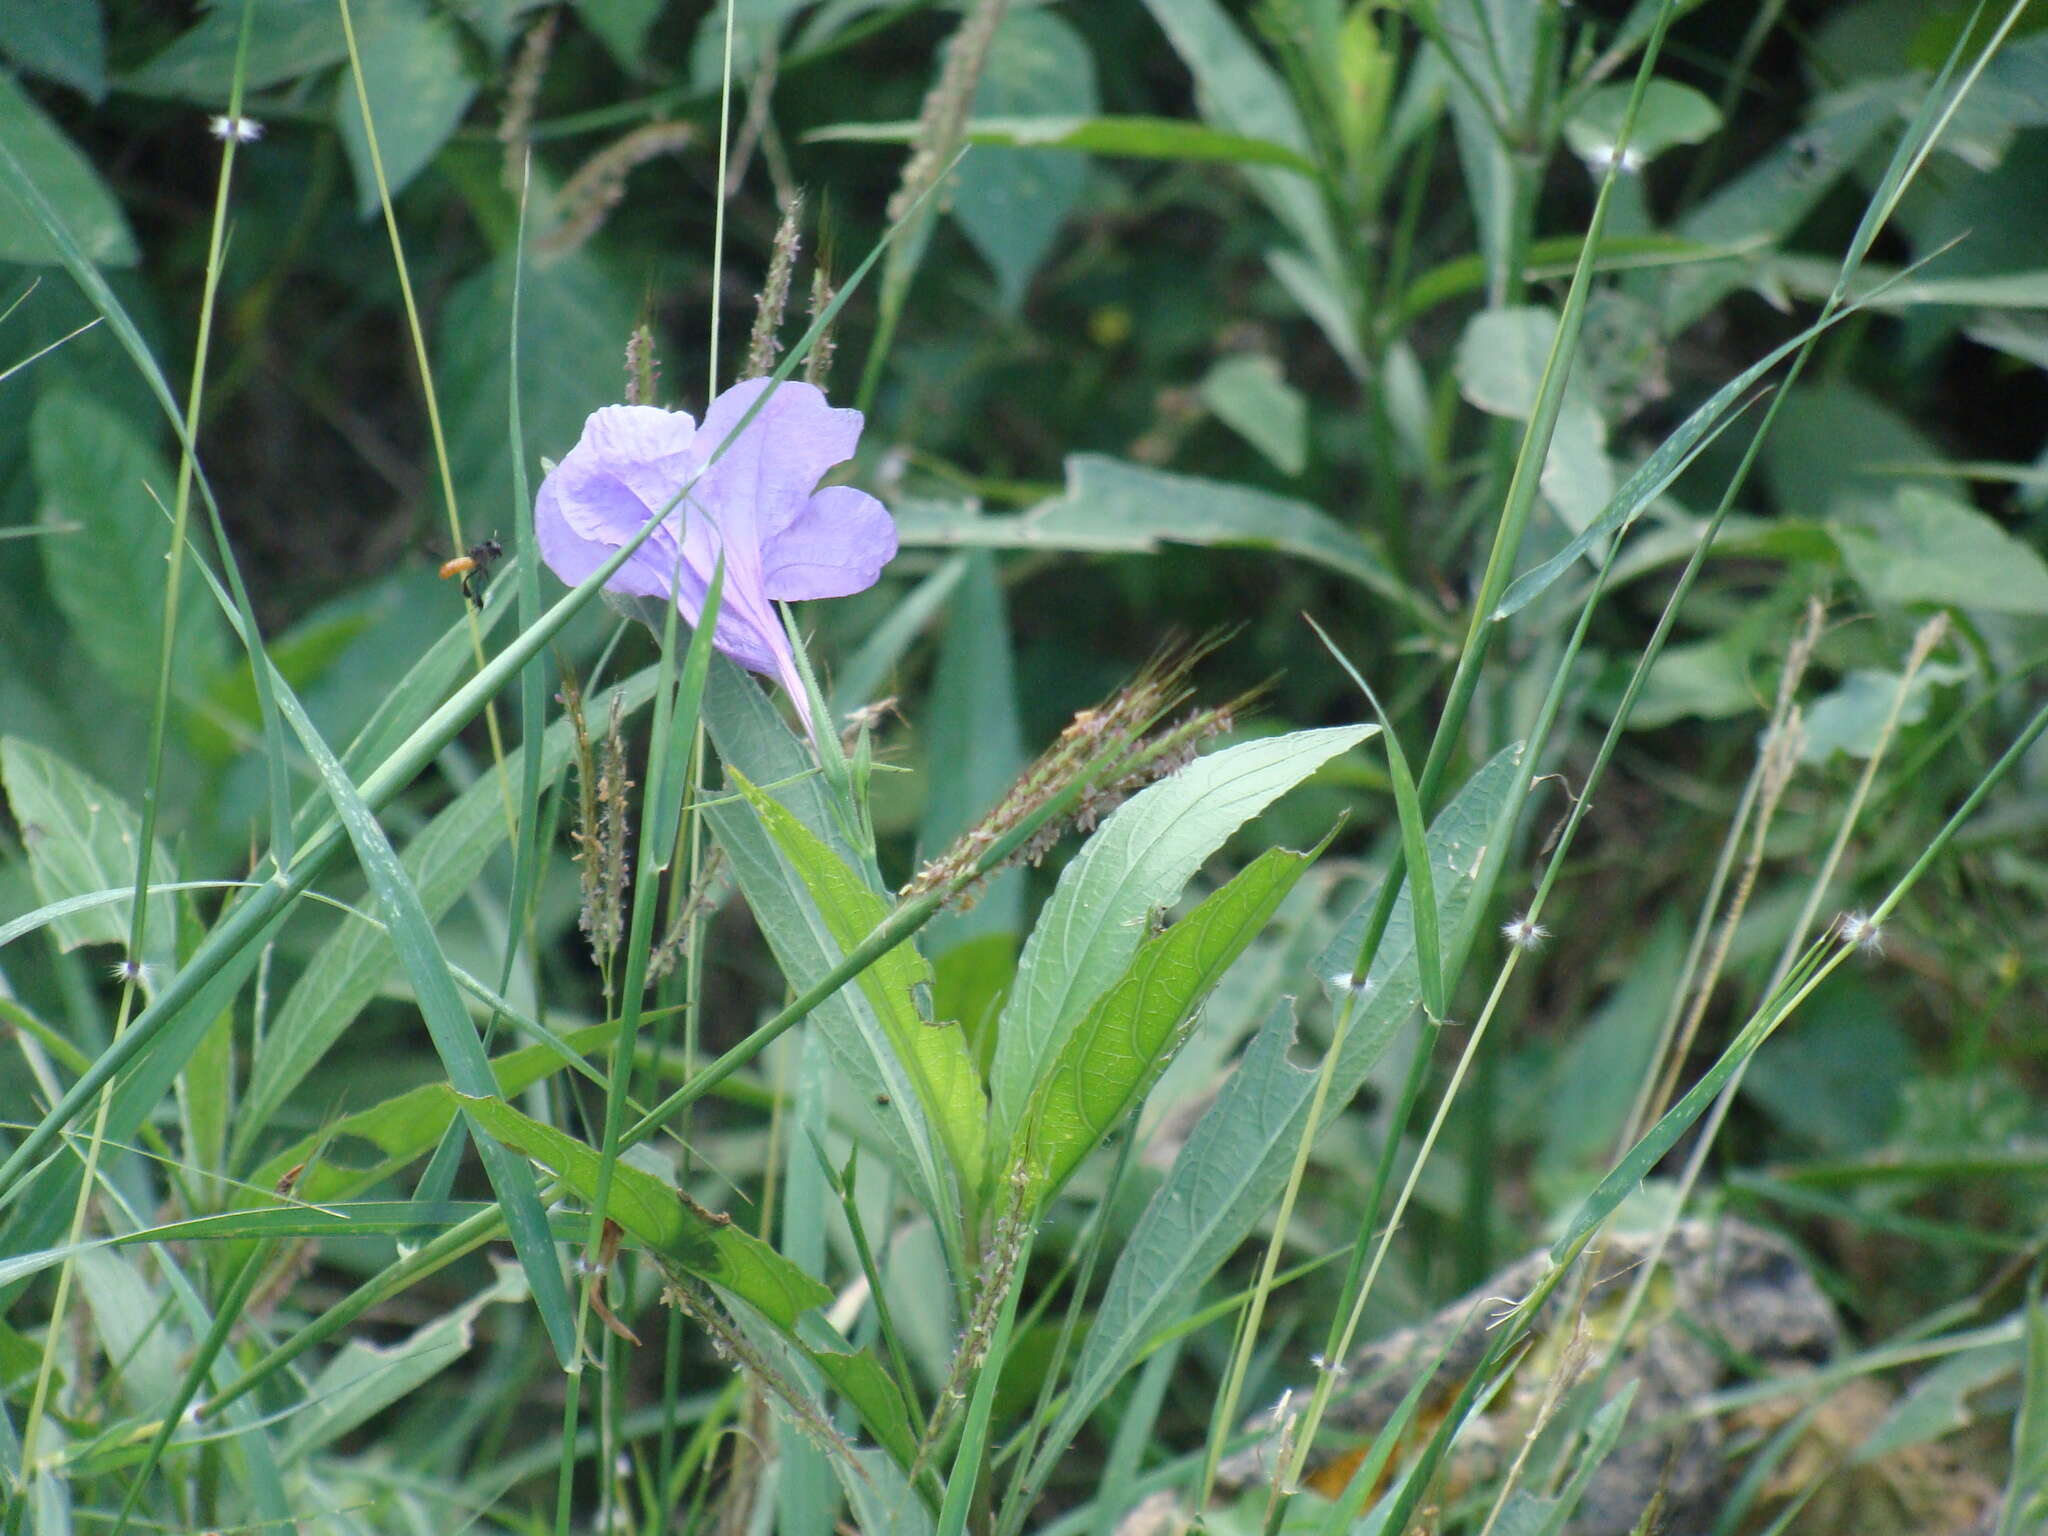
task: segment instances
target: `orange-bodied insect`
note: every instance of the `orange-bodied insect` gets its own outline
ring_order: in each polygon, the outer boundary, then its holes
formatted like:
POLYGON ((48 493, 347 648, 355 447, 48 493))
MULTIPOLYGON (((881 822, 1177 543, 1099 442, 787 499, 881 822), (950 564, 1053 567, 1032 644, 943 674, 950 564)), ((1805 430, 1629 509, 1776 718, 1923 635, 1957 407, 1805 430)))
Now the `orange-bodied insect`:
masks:
POLYGON ((503 555, 503 547, 494 537, 473 545, 466 554, 449 559, 438 570, 442 580, 460 576, 462 594, 473 605, 481 609, 490 566, 503 555))

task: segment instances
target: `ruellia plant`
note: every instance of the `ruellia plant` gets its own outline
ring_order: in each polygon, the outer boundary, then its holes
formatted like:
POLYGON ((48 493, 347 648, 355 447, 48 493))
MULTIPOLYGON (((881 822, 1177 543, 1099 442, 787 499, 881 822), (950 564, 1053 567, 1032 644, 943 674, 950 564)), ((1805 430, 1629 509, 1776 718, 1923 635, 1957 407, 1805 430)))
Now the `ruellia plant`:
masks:
MULTIPOLYGON (((1955 963, 1981 1007, 1963 1067, 1927 1075, 1999 1128, 1921 1156, 1899 1128, 1938 1124, 1939 1092, 1869 1124, 1874 974, 1921 888, 1955 881, 2037 892, 2048 561, 1951 480, 2038 484, 2012 465, 1818 457, 1895 419, 1841 382, 1887 325, 1926 350, 1955 330, 2042 367, 2043 271, 1956 267, 1954 181, 2040 158, 2048 53, 2020 3, 1943 17, 1899 68, 1829 85, 1781 142, 1741 142, 1739 99, 1788 7, 1755 7, 1718 102, 1685 81, 1678 0, 1607 9, 1543 0, 1151 0, 1121 7, 721 4, 670 58, 647 5, 222 0, 172 38, 121 14, 0 24, 0 53, 39 81, 206 109, 218 166, 183 339, 120 269, 139 254, 119 197, 33 93, 0 76, 0 253, 79 304, 81 329, 18 349, 32 537, 34 623, 93 688, 6 684, 0 1013, 21 1066, 0 1093, 0 1530, 871 1533, 1520 1532, 1952 1529, 1902 1493, 1895 1459, 1957 1428, 1996 1429, 1996 1472, 1932 1479, 2001 1536, 2048 1521, 2048 1318, 2039 1299, 2041 1114, 1993 1043, 2035 960, 1955 963), (252 562, 236 434, 277 282, 237 272, 238 239, 289 267, 328 226, 318 175, 354 187, 334 266, 375 288, 417 407, 422 476, 316 379, 297 385, 446 523, 410 584, 287 618, 252 562), (989 336, 1016 338, 1028 300, 1088 306, 1033 417, 1066 463, 976 460, 948 400, 984 421, 1029 370, 953 313, 974 282, 989 336), (685 267, 704 320, 685 347, 630 260, 648 217, 635 180, 695 154, 708 227, 685 267), (1956 1278, 1893 1317, 1761 1219, 1774 1212, 1927 1245, 1956 1278), (1225 231, 1195 276, 1159 267, 1098 303, 1120 227, 1193 209, 1225 231), (1093 62, 1142 28, 1176 72, 1175 112, 1106 110, 1093 62), (1256 311, 1189 386, 1143 296, 1165 290, 1220 329, 1225 276, 1256 311), (814 81, 917 26, 936 28, 872 117, 814 81), (736 378, 727 208, 760 272, 736 378), (903 144, 884 187, 798 185, 805 174, 903 144), (470 269, 431 236, 454 208, 489 244, 470 269), (1730 1154, 1755 1105, 1798 1155, 1730 1154), (1673 390, 1678 340, 1715 321, 1710 364, 1673 390), (245 164, 305 133, 304 178, 245 164), (624 105, 551 98, 615 75, 635 82, 624 105), (1758 293, 1778 307, 1754 344, 1725 335, 1758 293), (1901 1397, 1885 1373, 1940 1361, 1901 1397), (550 145, 601 134, 573 169, 550 145), (1089 414, 1134 428, 1109 453, 1089 414)), ((1880 4, 1829 61, 1884 53, 1880 4)), ((30 288, 23 324, 69 313, 30 288)))

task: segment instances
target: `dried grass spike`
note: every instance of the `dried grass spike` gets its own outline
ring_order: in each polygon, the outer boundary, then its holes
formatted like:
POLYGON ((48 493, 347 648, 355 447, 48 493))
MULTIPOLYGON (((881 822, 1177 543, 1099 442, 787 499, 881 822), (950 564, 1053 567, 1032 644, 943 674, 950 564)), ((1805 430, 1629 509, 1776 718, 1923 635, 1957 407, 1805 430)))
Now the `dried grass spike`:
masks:
POLYGON ((772 372, 780 346, 777 334, 784 318, 800 240, 801 198, 792 197, 785 206, 774 240, 763 288, 757 296, 757 306, 743 378, 762 378, 772 372))

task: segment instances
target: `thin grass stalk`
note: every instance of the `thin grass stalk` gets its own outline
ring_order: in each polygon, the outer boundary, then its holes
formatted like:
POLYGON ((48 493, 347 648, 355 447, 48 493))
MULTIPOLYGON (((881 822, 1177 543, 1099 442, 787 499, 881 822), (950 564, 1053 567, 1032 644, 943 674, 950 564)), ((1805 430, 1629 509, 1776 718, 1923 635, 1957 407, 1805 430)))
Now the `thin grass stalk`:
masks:
MULTIPOLYGON (((1918 631, 1893 700, 1821 867, 1810 884, 1808 896, 1782 950, 1765 991, 1780 987, 1796 964, 1819 904, 1829 887, 1872 790, 1878 770, 1897 731, 1915 678, 1946 631, 1946 615, 1938 615, 1918 631)), ((1671 1213, 1661 1224, 1630 1285, 1619 1330, 1601 1366, 1602 1379, 1618 1360, 1621 1342, 1626 1338, 1646 1298, 1648 1288, 1677 1219, 1696 1185, 1745 1077, 1748 1064, 1746 1059, 1734 1072, 1709 1111, 1678 1180, 1671 1213)))
POLYGON ((719 112, 718 168, 716 177, 711 285, 711 308, 708 346, 707 403, 718 395, 720 330, 723 305, 722 282, 729 166, 733 64, 735 0, 725 0, 719 112))
MULTIPOLYGON (((1681 1025, 1663 1063, 1663 1073, 1648 1104, 1652 1121, 1667 1107, 1723 971, 1742 918, 1746 912, 1765 859, 1767 839, 1784 792, 1788 788, 1804 738, 1802 712, 1789 706, 1776 730, 1766 738, 1757 765, 1758 791, 1756 815, 1749 835, 1749 847, 1736 876, 1733 894, 1718 921, 1718 931, 1703 971, 1694 986, 1681 1025)), ((1773 987, 1784 979, 1784 966, 1772 978, 1773 987)))
MULTIPOLYGON (((447 520, 451 554, 461 552, 466 546, 448 451, 423 329, 385 170, 348 0, 337 0, 357 105, 362 120, 364 139, 388 234, 423 395, 447 520)), ((506 753, 494 703, 486 702, 483 712, 494 763, 499 766, 508 838, 517 839, 517 815, 511 796, 510 775, 503 772, 506 753)), ((475 662, 480 673, 485 665, 482 632, 474 604, 464 603, 475 662)))
MULTIPOLYGON (((1415 790, 1425 814, 1436 797, 1476 690, 1487 645, 1497 624, 1494 611, 1511 575, 1537 491, 1538 476, 1561 409, 1570 356, 1582 323, 1594 256, 1599 246, 1622 157, 1617 151, 1603 178, 1511 483, 1445 708, 1415 790)), ((1406 857, 1395 854, 1366 927, 1353 977, 1365 977, 1390 919, 1406 868, 1406 857)), ((1285 1235, 1293 1195, 1319 1120, 1323 1090, 1334 1061, 1334 1051, 1326 1060, 1262 1272, 1269 1275, 1285 1235)), ((1627 144, 1675 8, 1674 0, 1665 0, 1649 40, 1620 125, 1617 144, 1627 144)), ((1334 1376, 1321 1374, 1295 1455, 1296 1478, 1328 1401, 1334 1376)), ((1350 1334, 1407 1198, 1403 1193, 1346 1326, 1350 1334)), ((1212 1485, 1218 1435, 1213 1423, 1200 1500, 1205 1505, 1212 1485)), ((1341 1042, 1356 1005, 1355 993, 1347 988, 1334 1033, 1341 1042)), ((1457 1070, 1460 1077, 1482 1037, 1487 1014, 1475 1030, 1457 1070)), ((1231 1370, 1240 1383, 1249 1344, 1241 1344, 1231 1370)), ((1289 1497, 1284 1481, 1270 1526, 1276 1527, 1289 1497)), ((1455 1076, 1431 1131, 1439 1127, 1455 1092, 1455 1076)), ((1562 692, 1563 668, 1552 688, 1550 719, 1562 692)), ((1225 1406, 1235 1415, 1235 1393, 1226 1388, 1217 1423, 1225 1406)), ((1427 1151, 1411 1170, 1407 1188, 1411 1191, 1427 1151)), ((1403 1125, 1389 1126, 1389 1142, 1398 1142, 1403 1125)), ((1426 1055, 1434 1038, 1426 1036, 1421 1048, 1426 1055)), ((1581 614, 1581 636, 1592 608, 1581 614)), ((1502 978, 1512 971, 1512 955, 1502 978)))
MULTIPOLYGON (((239 134, 224 133, 184 423, 160 632, 158 672, 152 705, 139 818, 137 864, 121 990, 112 1035, 117 1042, 127 1030, 142 974, 161 779, 190 514, 196 442, 220 276, 224 261, 227 214, 239 134)), ((23 1468, 30 1467, 50 1387, 58 1343, 64 1336, 74 1264, 70 1257, 60 1266, 45 1341, 23 1428, 20 1452, 23 1468)), ((111 1105, 111 1093, 104 1090, 99 1097, 66 1246, 76 1249, 83 1237, 111 1105)), ((240 119, 254 6, 252 0, 244 1, 230 86, 228 115, 231 123, 240 119)), ((132 1506, 132 1497, 119 1518, 124 1525, 132 1506)))

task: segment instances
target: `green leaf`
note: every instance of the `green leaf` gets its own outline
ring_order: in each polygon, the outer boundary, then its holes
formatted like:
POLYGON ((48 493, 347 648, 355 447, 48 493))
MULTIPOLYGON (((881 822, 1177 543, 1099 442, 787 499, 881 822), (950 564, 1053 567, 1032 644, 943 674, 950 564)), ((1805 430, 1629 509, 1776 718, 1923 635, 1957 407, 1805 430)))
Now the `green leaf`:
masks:
MULTIPOLYGON (((218 770, 260 736, 262 728, 253 671, 245 657, 225 667, 204 684, 204 701, 183 721, 186 738, 196 755, 218 770)), ((373 622, 370 613, 359 611, 312 619, 297 626, 265 644, 274 665, 294 689, 303 692, 323 675, 373 622)))
MULTIPOLYGON (((305 0, 255 0, 246 65, 245 90, 263 91, 329 67, 346 58, 346 43, 337 4, 305 0)), ((224 0, 207 8, 197 23, 139 68, 119 80, 122 90, 145 95, 174 97, 222 107, 228 102, 241 28, 243 0, 224 0)))
POLYGON ((1830 525, 1849 571, 1873 602, 1884 604, 1934 603, 1982 611, 2035 615, 2048 614, 2048 561, 2030 544, 2006 532, 1998 523, 1966 502, 1929 490, 1905 486, 1889 501, 1865 500, 1836 508, 1830 525))
POLYGON ((1324 764, 1375 734, 1375 726, 1348 726, 1290 733, 1243 743, 1200 759, 1167 780, 1147 788, 1114 812, 1064 870, 1027 940, 1013 991, 1001 1021, 991 1082, 999 1143, 1014 1136, 1033 1094, 1097 999, 1127 971, 1154 914, 1174 902, 1197 869, 1239 827, 1324 764))
POLYGON ((101 0, 63 0, 54 4, 39 4, 32 0, 7 0, 0 4, 0 55, 19 69, 72 87, 97 103, 106 92, 106 34, 101 0))
MULTIPOLYGON (((120 796, 57 755, 17 737, 0 738, 0 771, 39 899, 44 903, 133 885, 138 865, 139 817, 120 796)), ((62 949, 101 943, 126 945, 132 924, 133 896, 117 902, 73 912, 53 920, 51 927, 62 949)), ((174 961, 178 914, 171 895, 152 892, 144 938, 149 964, 165 975, 174 961)), ((150 876, 153 888, 178 878, 161 843, 151 853, 150 876)))
MULTIPOLYGON (((245 1162, 256 1139, 295 1088, 330 1049, 382 986, 394 959, 390 937, 363 923, 347 922, 320 946, 277 1012, 253 1068, 235 1128, 235 1161, 245 1162)), ((508 833, 499 770, 493 766, 433 818, 409 843, 401 860, 428 917, 438 919, 470 887, 508 833)), ((564 718, 548 728, 542 740, 542 784, 551 784, 567 767, 573 743, 572 724, 564 718)), ((629 718, 652 698, 657 672, 650 667, 618 687, 623 713, 629 718)), ((588 702, 594 720, 608 717, 611 693, 588 702)))
POLYGON ((474 1322, 484 1308, 495 1303, 517 1304, 527 1299, 527 1288, 516 1266, 500 1265, 494 1283, 448 1312, 389 1345, 350 1339, 307 1386, 305 1402, 292 1417, 278 1459, 287 1464, 299 1461, 418 1389, 465 1356, 474 1342, 474 1322))
MULTIPOLYGON (((424 169, 459 124, 477 90, 465 63, 454 19, 430 13, 420 0, 356 0, 353 10, 359 60, 385 178, 393 199, 424 169)), ((347 70, 337 84, 336 119, 356 182, 358 210, 365 218, 379 209, 380 198, 355 79, 347 70)))
MULTIPOLYGON (((30 443, 46 535, 39 541, 51 594, 68 619, 78 643, 110 680, 135 698, 151 698, 157 684, 171 529, 166 513, 175 490, 171 469, 130 422, 90 397, 66 387, 43 395, 30 422, 30 443)), ((218 616, 189 569, 179 608, 172 686, 180 695, 225 664, 228 640, 218 616)))
POLYGON ((1935 1365, 1919 1377, 1854 1451, 1853 1464, 1867 1465, 1907 1449, 1970 1428, 1984 1415, 1970 1406, 1969 1399, 1991 1385, 2014 1375, 2024 1362, 2020 1339, 2010 1338, 1965 1350, 1935 1365))
POLYGON ((1240 354, 1217 361, 1197 388, 1206 406, 1288 477, 1297 477, 1306 469, 1308 448, 1308 409, 1305 397, 1286 381, 1278 362, 1270 357, 1240 354))
MULTIPOLYGON (((1673 147, 1699 143, 1712 136, 1721 125, 1721 115, 1711 100, 1694 88, 1656 77, 1648 82, 1625 150, 1625 165, 1637 169, 1673 147)), ((1612 158, 1633 86, 1616 82, 1594 90, 1564 127, 1565 138, 1571 149, 1597 173, 1603 173, 1612 158)))
POLYGON ((1907 462, 1938 464, 1944 457, 1943 449, 1897 410, 1852 384, 1840 382, 1797 388, 1785 399, 1763 450, 1763 468, 1771 491, 1783 512, 1820 519, 1835 510, 1838 503, 1889 495, 1897 482, 1873 484, 1872 475, 1885 472, 1879 466, 1907 462))
MULTIPOLYGON (((1471 317, 1458 345, 1455 370, 1464 399, 1492 415, 1526 420, 1536 405, 1559 321, 1549 309, 1533 306, 1485 310, 1471 317)), ((1565 385, 1565 395, 1545 461, 1540 483, 1545 495, 1575 533, 1588 527, 1612 496, 1612 468, 1605 455, 1607 427, 1581 379, 1584 370, 1576 370, 1565 385)))
MULTIPOLYGON (((1048 116, 971 118, 962 135, 971 144, 992 147, 1063 151, 1121 158, 1227 163, 1284 168, 1312 177, 1315 165, 1299 151, 1279 143, 1231 133, 1179 119, 1138 116, 1048 116)), ((912 143, 919 128, 915 119, 889 122, 839 124, 805 134, 808 141, 912 143)), ((975 164, 971 156, 962 169, 975 164)))
POLYGON ((1447 1013, 1446 984, 1427 846, 1427 832, 1421 800, 1399 738, 1373 690, 1360 672, 1311 617, 1307 623, 1365 697, 1380 725, 1380 739, 1387 756, 1390 782, 1396 805, 1406 867, 1403 877, 1413 891, 1414 932, 1420 993, 1425 1012, 1432 1022, 1441 1022, 1447 1013))
POLYGON ((1037 1088, 1024 1119, 1023 1138, 1033 1203, 1048 1202, 1083 1159, 1141 1102, 1173 1055, 1199 1008, 1320 852, 1268 851, 1168 930, 1147 939, 1122 978, 1100 997, 1067 1041, 1037 1088))
MULTIPOLYGON (((646 68, 645 45, 647 33, 663 8, 664 0, 572 0, 574 10, 581 21, 597 35, 621 67, 630 73, 639 73, 646 68)), ((722 14, 722 7, 713 7, 712 15, 722 14)))
MULTIPOLYGON (((458 993, 454 977, 416 886, 364 796, 305 713, 298 698, 272 669, 270 678, 282 713, 318 772, 385 921, 436 1054, 456 1091, 473 1096, 490 1095, 496 1088, 484 1047, 458 993)), ((475 1142, 557 1360, 566 1366, 578 1357, 580 1342, 555 1247, 529 1168, 488 1135, 478 1133, 475 1142)))
MULTIPOLYGON (((807 1355, 860 1412, 868 1431, 905 1465, 914 1454, 914 1441, 900 1395, 870 1354, 848 1350, 821 1319, 805 1316, 832 1301, 832 1291, 723 1214, 709 1213, 684 1194, 627 1161, 613 1164, 606 1215, 638 1242, 689 1275, 714 1283, 749 1305, 807 1355), (819 1346, 798 1336, 802 1331, 831 1341, 819 1346)), ((548 1168, 585 1202, 595 1197, 600 1153, 557 1128, 532 1120, 501 1100, 456 1095, 466 1112, 498 1139, 548 1168)))
MULTIPOLYGON (((916 993, 931 982, 930 968, 914 944, 906 940, 860 974, 859 982, 901 1062, 909 1067, 925 1109, 938 1126, 963 1192, 979 1189, 984 1171, 987 1104, 964 1031, 957 1022, 934 1023, 920 1014, 916 993)), ((733 777, 803 885, 833 938, 844 952, 854 948, 886 920, 890 908, 787 809, 732 770, 733 777)))
MULTIPOLYGON (((1284 999, 1260 1030, 1217 1098, 1200 1120, 1124 1245, 1041 1457, 1057 1455, 1158 1335, 1185 1312, 1197 1291, 1271 1208, 1288 1176, 1313 1097, 1316 1075, 1288 1059, 1296 1037, 1292 1002, 1284 999)), ((1518 745, 1505 749, 1478 770, 1439 815, 1429 835, 1430 864, 1447 954, 1463 954, 1484 915, 1484 903, 1473 900, 1485 863, 1482 854, 1505 839, 1504 813, 1515 804, 1524 750, 1518 745)), ((1340 1112, 1420 1004, 1410 893, 1404 888, 1396 902, 1330 1079, 1325 1114, 1340 1112)), ((1367 895, 1325 949, 1314 969, 1327 986, 1348 986, 1374 896, 1367 895)))
MULTIPOLYGON (((616 399, 621 384, 620 341, 635 324, 634 300, 584 251, 522 273, 518 391, 528 453, 560 459, 578 440, 588 415, 600 404, 616 399)), ((506 447, 506 408, 512 367, 507 347, 516 259, 508 250, 489 265, 465 278, 449 292, 435 335, 433 354, 444 403, 451 471, 468 504, 495 519, 498 509, 514 505, 513 479, 506 447)))
MULTIPOLYGON (((1280 145, 1313 164, 1309 137, 1288 88, 1216 0, 1145 0, 1146 7, 1194 78, 1201 114, 1210 125, 1229 134, 1280 145)), ((1296 237, 1319 272, 1341 283, 1346 270, 1320 191, 1312 180, 1263 164, 1246 167, 1246 178, 1277 219, 1296 237)))
MULTIPOLYGON (((1802 127, 1680 219, 1676 234, 1709 245, 1771 244, 1785 238, 1897 120, 1901 99, 1896 91, 1862 90, 1831 98, 1827 112, 1802 127)), ((1678 333, 1744 280, 1744 266, 1732 262, 1678 272, 1669 281, 1663 305, 1670 334, 1678 333)))
MULTIPOLYGON (((1834 688, 1814 701, 1806 712, 1800 756, 1807 763, 1824 763, 1837 751, 1859 760, 1868 759, 1876 748, 1905 679, 1898 673, 1873 669, 1854 669, 1834 688)), ((1900 727, 1912 726, 1926 718, 1935 688, 1953 685, 1968 676, 1971 668, 1925 665, 1914 676, 1897 719, 1900 727)))
MULTIPOLYGON (((800 1315, 833 1299, 830 1290, 727 1217, 709 1212, 653 1175, 624 1160, 614 1165, 606 1218, 616 1222, 635 1241, 691 1275, 718 1284, 749 1303, 783 1330, 793 1330, 800 1315)), ((432 1090, 470 1113, 494 1138, 547 1168, 586 1202, 595 1196, 600 1153, 564 1131, 531 1119, 496 1097, 463 1095, 440 1084, 432 1090)))
POLYGON ((2023 1531, 2038 1530, 2048 1517, 2048 1307, 2037 1288, 2025 1306, 2026 1354, 2019 1409, 2014 1424, 2011 1471, 1996 1536, 2022 1536, 2023 1531))
POLYGON ((1168 542, 1208 547, 1272 549, 1320 564, 1412 609, 1422 606, 1368 542, 1306 503, 1240 485, 1168 473, 1098 455, 1080 454, 1067 458, 1065 494, 1017 516, 978 516, 970 509, 926 503, 904 503, 895 509, 899 536, 904 544, 1054 550, 1149 552, 1168 542))
MULTIPOLYGON (((1015 311, 1063 221, 1086 187, 1088 168, 1080 161, 1016 148, 988 148, 969 155, 956 174, 952 210, 970 240, 997 273, 1002 306, 1015 311)), ((1066 21, 1048 9, 1014 11, 1003 20, 993 39, 971 109, 976 116, 1087 118, 1098 109, 1094 62, 1084 40, 1066 21)))
MULTIPOLYGON (((139 259, 139 252, 119 206, 86 157, 32 101, 11 76, 0 71, 0 134, 32 183, 50 203, 89 259, 102 266, 131 266, 139 259)), ((26 208, 9 192, 0 187, 0 261, 37 265, 56 264, 59 254, 26 208)))
MULTIPOLYGON (((233 1196, 236 1207, 258 1206, 294 1167, 304 1169, 292 1186, 293 1198, 308 1204, 350 1200, 432 1150, 446 1132, 456 1110, 443 1085, 430 1082, 319 1127, 252 1170, 233 1196), (330 1149, 347 1147, 364 1142, 381 1156, 366 1167, 335 1160, 330 1149)), ((491 1066, 499 1097, 509 1098, 550 1077, 566 1065, 551 1043, 534 1043, 493 1058, 491 1066)), ((603 1022, 566 1033, 563 1040, 578 1053, 591 1053, 611 1042, 617 1024, 603 1022)))
MULTIPOLYGON (((811 1019, 853 1092, 850 1096, 857 1127, 872 1134, 934 1220, 950 1259, 964 1262, 961 1195, 915 1083, 863 989, 843 986, 815 1010, 811 1019)), ((842 835, 809 749, 796 739, 755 681, 723 656, 714 656, 705 694, 705 720, 722 762, 772 794, 879 893, 880 881, 870 862, 857 857, 842 835)), ((736 797, 705 805, 705 818, 728 857, 737 883, 786 980, 798 992, 817 983, 844 959, 845 951, 783 859, 763 824, 744 801, 736 797)))

